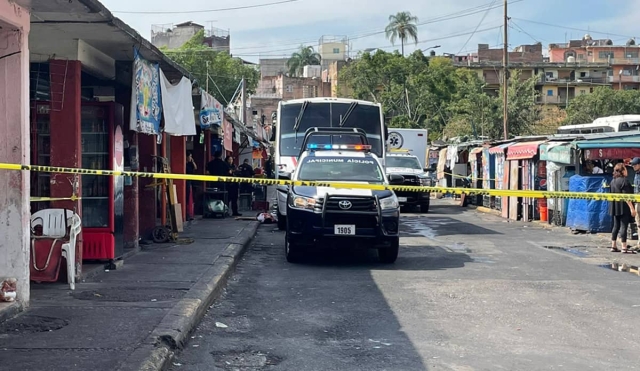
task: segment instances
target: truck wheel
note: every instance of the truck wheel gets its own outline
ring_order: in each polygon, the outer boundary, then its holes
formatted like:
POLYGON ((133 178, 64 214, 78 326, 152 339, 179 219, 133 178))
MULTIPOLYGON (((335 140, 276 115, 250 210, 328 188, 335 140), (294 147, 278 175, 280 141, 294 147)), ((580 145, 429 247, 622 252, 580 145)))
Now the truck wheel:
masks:
POLYGON ((380 262, 386 264, 394 264, 397 259, 399 251, 399 237, 394 239, 390 247, 378 249, 378 253, 380 262))
POLYGON ((294 243, 291 242, 289 237, 289 233, 288 232, 285 236, 285 254, 287 262, 291 263, 295 263, 299 262, 300 258, 300 250, 299 246, 294 243))
POLYGON ((428 204, 424 204, 420 205, 420 212, 423 213, 429 213, 430 203, 426 203, 428 204))
POLYGON ((278 212, 277 217, 277 219, 278 229, 283 231, 286 230, 287 221, 286 220, 286 216, 282 215, 278 212))

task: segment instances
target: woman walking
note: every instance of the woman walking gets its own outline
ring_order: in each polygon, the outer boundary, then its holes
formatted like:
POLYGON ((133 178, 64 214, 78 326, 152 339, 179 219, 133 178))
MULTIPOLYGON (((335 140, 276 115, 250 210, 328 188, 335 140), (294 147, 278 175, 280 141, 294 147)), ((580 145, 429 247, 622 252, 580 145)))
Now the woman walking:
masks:
MULTIPOLYGON (((619 236, 621 243, 622 253, 634 253, 627 247, 627 232, 630 221, 636 216, 636 211, 633 205, 630 201, 609 201, 609 213, 613 219, 612 239, 611 246, 611 252, 621 252, 617 247, 617 239, 619 236)), ((633 188, 627 178, 627 171, 624 163, 619 163, 615 165, 613 172, 613 179, 610 185, 612 194, 633 194, 633 188)))

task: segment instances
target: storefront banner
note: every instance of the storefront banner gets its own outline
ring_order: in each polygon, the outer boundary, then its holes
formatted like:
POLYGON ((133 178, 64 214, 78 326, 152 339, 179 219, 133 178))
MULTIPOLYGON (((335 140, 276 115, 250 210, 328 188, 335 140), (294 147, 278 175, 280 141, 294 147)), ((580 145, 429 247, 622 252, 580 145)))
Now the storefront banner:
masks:
POLYGON ((611 160, 632 158, 636 157, 640 157, 640 148, 602 148, 598 149, 588 149, 584 150, 584 158, 587 160, 598 160, 607 159, 611 160))
POLYGON ((168 80, 160 68, 160 82, 162 97, 162 103, 164 115, 164 130, 167 134, 177 136, 189 136, 196 135, 196 128, 193 114, 192 85, 191 81, 187 78, 183 76, 178 84, 174 85, 168 80))
POLYGON ((223 120, 224 124, 223 128, 224 132, 223 134, 224 140, 224 149, 228 151, 233 151, 233 125, 229 122, 227 120, 223 120))
POLYGON ((159 66, 157 63, 152 63, 142 58, 137 49, 134 49, 131 109, 130 122, 130 129, 142 133, 159 135, 162 115, 162 105, 159 66))
POLYGON ((200 125, 202 129, 206 129, 214 125, 221 126, 223 121, 224 109, 222 105, 212 96, 202 89, 201 94, 200 121, 200 125))

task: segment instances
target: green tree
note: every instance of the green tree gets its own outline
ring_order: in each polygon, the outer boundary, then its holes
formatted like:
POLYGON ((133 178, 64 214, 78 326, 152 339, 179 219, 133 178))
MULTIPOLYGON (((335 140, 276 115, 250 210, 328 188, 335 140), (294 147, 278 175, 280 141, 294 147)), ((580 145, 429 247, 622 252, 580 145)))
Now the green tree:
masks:
MULTIPOLYGON (((512 70, 509 77, 508 98, 508 132, 510 136, 531 135, 535 129, 535 123, 540 120, 540 107, 536 102, 538 94, 536 86, 539 80, 539 76, 535 75, 529 78, 522 79, 520 70, 512 70)), ((501 89, 500 93, 498 107, 498 114, 499 122, 492 133, 493 138, 503 138, 503 92, 501 89)))
POLYGON ((571 100, 566 110, 567 116, 565 123, 569 125, 582 124, 590 123, 599 117, 603 117, 615 115, 634 114, 640 112, 640 91, 634 90, 614 90, 609 87, 599 87, 594 89, 593 93, 580 95, 571 100))
POLYGON ((399 39, 401 43, 401 53, 404 57, 404 49, 405 41, 406 41, 412 38, 417 45, 418 39, 418 33, 417 26, 418 18, 409 12, 406 11, 402 12, 398 12, 397 14, 389 16, 389 23, 385 29, 386 36, 391 42, 393 46, 396 39, 399 39))
POLYGON ((214 51, 204 43, 204 31, 200 31, 180 48, 171 50, 162 47, 163 52, 173 60, 187 69, 198 82, 200 87, 205 89, 207 85, 207 70, 209 75, 208 92, 222 103, 228 103, 234 94, 243 76, 247 83, 247 91, 250 93, 254 92, 261 75, 257 69, 249 65, 245 65, 242 60, 232 57, 229 53, 222 51, 214 51))
POLYGON ((307 46, 302 45, 297 52, 292 53, 291 57, 287 61, 287 67, 289 71, 290 76, 301 76, 304 66, 311 65, 320 65, 321 61, 321 57, 319 53, 315 52, 313 47, 307 46))

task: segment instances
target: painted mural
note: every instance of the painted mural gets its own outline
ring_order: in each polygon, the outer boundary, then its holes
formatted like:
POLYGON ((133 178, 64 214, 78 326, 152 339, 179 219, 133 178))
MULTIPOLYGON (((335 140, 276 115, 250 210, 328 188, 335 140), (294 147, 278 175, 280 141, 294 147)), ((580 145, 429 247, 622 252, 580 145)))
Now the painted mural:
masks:
POLYGON ((152 63, 142 58, 138 50, 134 48, 134 59, 132 101, 133 107, 131 129, 143 133, 160 135, 160 124, 162 116, 162 106, 159 67, 158 63, 152 63))
POLYGON ((223 121, 223 107, 214 97, 202 90, 201 96, 200 119, 200 125, 202 129, 207 129, 214 125, 221 126, 223 121))

